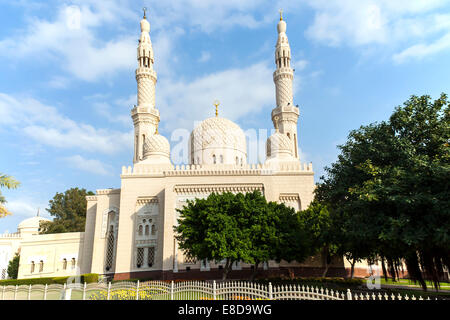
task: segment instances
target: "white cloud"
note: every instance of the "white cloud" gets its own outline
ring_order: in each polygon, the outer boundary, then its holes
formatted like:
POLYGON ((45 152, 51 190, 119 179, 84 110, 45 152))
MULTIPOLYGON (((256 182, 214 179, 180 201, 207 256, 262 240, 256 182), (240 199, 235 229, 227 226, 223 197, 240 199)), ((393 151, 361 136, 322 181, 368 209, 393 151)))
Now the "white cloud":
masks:
POLYGON ((112 172, 114 172, 110 166, 98 160, 94 159, 88 159, 84 158, 80 155, 76 155, 64 158, 65 161, 71 166, 78 169, 95 174, 102 175, 111 175, 112 172))
POLYGON ((5 206, 14 216, 20 216, 26 218, 36 216, 38 209, 39 209, 40 216, 48 216, 45 210, 46 204, 37 203, 33 200, 25 198, 19 198, 21 199, 16 199, 8 201, 5 206))
POLYGON ((221 103, 219 109, 220 116, 234 120, 247 116, 253 112, 258 113, 265 108, 269 113, 275 104, 275 88, 272 78, 273 69, 264 62, 260 62, 245 68, 239 68, 227 70, 211 74, 189 81, 175 81, 167 79, 166 83, 160 82, 158 88, 157 103, 162 113, 161 125, 170 130, 181 128, 191 129, 195 121, 200 121, 215 114, 214 100, 218 99, 221 103))
POLYGON ((429 44, 420 43, 412 46, 398 53, 393 56, 394 62, 401 63, 409 59, 421 59, 428 56, 435 54, 444 50, 450 50, 450 32, 437 40, 429 44))
POLYGON ((81 20, 78 26, 71 24, 71 6, 62 6, 58 8, 56 19, 52 21, 42 20, 35 17, 29 17, 26 27, 13 36, 0 41, 0 55, 6 56, 12 59, 23 59, 31 56, 35 59, 53 58, 58 61, 58 65, 77 78, 88 81, 94 81, 100 77, 113 75, 121 70, 132 70, 135 64, 136 35, 121 35, 111 40, 105 41, 94 32, 105 23, 120 23, 121 19, 129 13, 127 6, 119 7, 123 12, 114 6, 87 1, 81 1, 79 7, 81 20))
POLYGON ((432 0, 428 1, 416 0, 400 0, 396 1, 384 0, 346 0, 333 2, 322 0, 308 0, 307 3, 315 10, 314 23, 307 28, 306 35, 311 39, 330 46, 339 46, 346 45, 357 48, 375 47, 393 57, 396 62, 402 62, 407 57, 417 56, 421 57, 448 49, 447 37, 450 33, 450 17, 448 5, 448 1, 442 0, 432 0), (433 38, 440 38, 436 41, 429 41, 433 38), (428 45, 422 43, 432 43, 428 45))
POLYGON ((210 53, 206 51, 202 51, 201 54, 201 55, 198 60, 198 62, 204 63, 205 62, 209 61, 211 57, 211 54, 210 53))
POLYGON ((132 146, 133 136, 132 132, 122 132, 108 129, 96 128, 88 124, 78 123, 59 113, 55 107, 45 105, 35 99, 24 97, 15 97, 6 94, 0 93, 0 124, 8 126, 20 134, 24 134, 38 143, 54 147, 67 149, 76 148, 91 152, 96 152, 110 154, 125 150, 129 150, 132 146))

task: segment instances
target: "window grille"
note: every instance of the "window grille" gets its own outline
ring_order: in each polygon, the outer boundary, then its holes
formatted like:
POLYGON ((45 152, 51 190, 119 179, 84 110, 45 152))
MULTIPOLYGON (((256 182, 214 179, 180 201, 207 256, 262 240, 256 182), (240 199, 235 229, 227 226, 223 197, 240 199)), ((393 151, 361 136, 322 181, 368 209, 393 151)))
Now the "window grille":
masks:
POLYGON ((156 228, 154 224, 153 224, 151 228, 151 235, 155 235, 156 233, 156 228))
POLYGON ((43 272, 44 263, 41 259, 39 267, 39 272, 43 272))
POLYGON ((196 261, 196 257, 192 257, 184 256, 184 264, 196 264, 197 260, 196 261))
POLYGON ((72 258, 71 263, 71 268, 74 269, 75 269, 76 263, 76 259, 74 258, 72 258))
POLYGON ((148 247, 148 254, 147 258, 148 266, 151 267, 152 267, 154 263, 155 249, 154 247, 148 247))
POLYGON ((141 268, 143 264, 144 260, 144 248, 137 248, 137 255, 136 264, 137 268, 141 268))
POLYGON ((6 272, 7 270, 6 269, 2 269, 1 279, 6 279, 6 272))
POLYGON ((64 271, 65 270, 67 269, 67 259, 64 258, 63 261, 63 267, 62 265, 64 271))
POLYGON ((33 260, 31 263, 31 273, 34 273, 35 269, 35 264, 33 260))

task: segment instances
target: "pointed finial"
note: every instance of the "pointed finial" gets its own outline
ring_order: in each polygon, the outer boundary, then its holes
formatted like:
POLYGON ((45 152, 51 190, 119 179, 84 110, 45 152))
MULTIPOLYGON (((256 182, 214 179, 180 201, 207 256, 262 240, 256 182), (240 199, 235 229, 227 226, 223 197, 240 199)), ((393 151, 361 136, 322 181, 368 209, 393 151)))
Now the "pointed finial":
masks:
POLYGON ((39 217, 39 209, 41 208, 38 208, 37 213, 37 217, 39 217))
POLYGON ((280 17, 280 21, 284 20, 283 19, 282 15, 283 11, 283 9, 279 9, 280 17))
POLYGON ((216 109, 216 117, 218 117, 218 107, 220 104, 221 103, 217 100, 215 100, 213 104, 215 105, 216 109))
POLYGON ((146 12, 147 8, 145 7, 143 8, 144 14, 143 19, 146 19, 146 12))

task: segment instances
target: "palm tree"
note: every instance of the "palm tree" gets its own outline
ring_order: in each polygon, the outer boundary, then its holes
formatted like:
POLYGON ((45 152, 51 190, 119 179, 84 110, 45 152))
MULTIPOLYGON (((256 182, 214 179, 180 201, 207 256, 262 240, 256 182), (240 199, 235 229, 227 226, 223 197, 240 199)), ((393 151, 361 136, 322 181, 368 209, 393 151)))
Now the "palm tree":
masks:
MULTIPOLYGON (((20 182, 15 180, 13 177, 3 174, 0 173, 0 188, 5 187, 9 189, 13 189, 17 188, 20 184, 20 182)), ((1 190, 0 192, 0 218, 4 217, 7 215, 12 214, 2 205, 7 202, 5 198, 1 193, 1 190)))

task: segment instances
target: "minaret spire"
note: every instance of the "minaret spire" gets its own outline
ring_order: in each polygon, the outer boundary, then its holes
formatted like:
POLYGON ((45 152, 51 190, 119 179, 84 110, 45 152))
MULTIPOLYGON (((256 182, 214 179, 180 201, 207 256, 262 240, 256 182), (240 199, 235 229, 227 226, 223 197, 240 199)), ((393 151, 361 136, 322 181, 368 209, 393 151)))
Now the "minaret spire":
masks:
POLYGON ((279 128, 280 133, 286 134, 292 142, 292 153, 295 158, 299 158, 298 153, 297 124, 299 113, 299 109, 293 103, 293 84, 294 72, 291 66, 291 50, 286 32, 286 23, 283 19, 282 13, 284 12, 280 8, 280 20, 277 25, 278 37, 275 52, 275 59, 276 69, 273 75, 276 91, 276 108, 272 110, 272 119, 275 128, 279 128))
POLYGON ((138 66, 136 70, 137 92, 137 106, 134 107, 131 112, 135 130, 135 148, 133 160, 134 163, 138 162, 143 159, 143 146, 146 138, 154 134, 160 119, 158 110, 155 107, 155 90, 157 79, 157 74, 153 68, 154 62, 154 56, 150 34, 150 24, 147 19, 147 9, 143 8, 144 15, 140 23, 141 35, 140 33, 139 44, 137 50, 137 56, 138 66))

